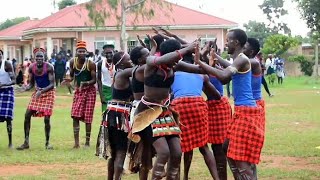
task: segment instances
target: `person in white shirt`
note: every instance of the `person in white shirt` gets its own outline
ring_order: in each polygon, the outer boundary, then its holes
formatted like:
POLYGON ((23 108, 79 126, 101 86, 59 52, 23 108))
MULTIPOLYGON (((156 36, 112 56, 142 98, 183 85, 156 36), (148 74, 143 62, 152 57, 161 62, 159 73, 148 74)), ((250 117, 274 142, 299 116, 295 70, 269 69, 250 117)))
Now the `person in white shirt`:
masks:
MULTIPOLYGON (((67 54, 67 59, 65 73, 65 77, 66 79, 70 79, 71 78, 70 75, 70 58, 67 54)), ((73 94, 74 89, 72 85, 69 83, 65 84, 67 85, 69 92, 68 94, 73 94)))
MULTIPOLYGON (((102 107, 102 113, 104 113, 107 109, 107 102, 111 100, 112 98, 112 88, 113 80, 115 72, 115 67, 112 61, 114 53, 114 46, 108 45, 103 46, 104 51, 104 55, 107 57, 101 57, 101 59, 97 64, 97 81, 98 89, 100 96, 102 107)), ((100 142, 101 128, 103 126, 100 126, 100 131, 98 135, 96 147, 96 154, 98 157, 99 153, 100 142)), ((103 122, 104 118, 103 120, 102 118, 102 124, 103 122)))
POLYGON ((267 71, 267 75, 266 73, 268 80, 269 84, 272 84, 273 86, 276 77, 275 72, 275 63, 274 65, 275 60, 274 56, 271 54, 269 54, 268 57, 267 61, 266 59, 266 64, 265 64, 267 71))
POLYGON ((0 122, 6 122, 7 124, 7 130, 9 142, 8 147, 12 149, 12 125, 14 106, 14 92, 13 85, 15 84, 16 80, 12 65, 11 63, 2 59, 3 57, 3 52, 4 51, 0 50, 0 122))

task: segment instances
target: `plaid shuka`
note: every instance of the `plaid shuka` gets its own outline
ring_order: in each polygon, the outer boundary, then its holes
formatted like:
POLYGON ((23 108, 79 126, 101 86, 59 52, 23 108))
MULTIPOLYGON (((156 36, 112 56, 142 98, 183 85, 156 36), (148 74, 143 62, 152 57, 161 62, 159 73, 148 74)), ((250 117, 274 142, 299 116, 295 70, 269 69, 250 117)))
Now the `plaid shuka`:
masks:
POLYGON ((55 98, 55 90, 53 89, 41 94, 39 98, 36 98, 36 91, 32 94, 31 99, 27 108, 29 110, 36 111, 33 114, 34 117, 38 117, 51 116, 52 114, 53 107, 55 98))
POLYGON ((182 132, 181 135, 181 144, 182 152, 188 152, 198 147, 202 147, 208 143, 208 107, 206 103, 202 97, 186 97, 182 98, 174 99, 171 104, 173 109, 179 113, 180 117, 180 127, 182 132))
POLYGON ((74 94, 71 116, 72 118, 76 118, 86 123, 92 123, 94 110, 96 99, 96 89, 94 85, 93 85, 82 88, 77 88, 74 94))
POLYGON ((259 107, 261 107, 261 122, 263 125, 263 131, 265 132, 266 115, 265 112, 265 101, 262 99, 258 100, 256 102, 259 107))
POLYGON ((8 120, 13 120, 13 116, 14 102, 14 91, 13 87, 10 87, 6 88, 0 88, 0 122, 2 122, 8 120))
POLYGON ((235 106, 235 111, 232 122, 229 125, 227 137, 230 140, 227 155, 228 158, 239 161, 243 161, 248 162, 254 164, 258 164, 260 160, 260 156, 264 141, 264 134, 263 125, 261 122, 261 108, 259 107, 235 106))
POLYGON ((208 107, 208 114, 209 134, 209 138, 208 142, 214 144, 221 144, 225 141, 228 125, 232 120, 232 111, 228 98, 224 97, 223 97, 219 100, 213 100, 207 101, 208 107))

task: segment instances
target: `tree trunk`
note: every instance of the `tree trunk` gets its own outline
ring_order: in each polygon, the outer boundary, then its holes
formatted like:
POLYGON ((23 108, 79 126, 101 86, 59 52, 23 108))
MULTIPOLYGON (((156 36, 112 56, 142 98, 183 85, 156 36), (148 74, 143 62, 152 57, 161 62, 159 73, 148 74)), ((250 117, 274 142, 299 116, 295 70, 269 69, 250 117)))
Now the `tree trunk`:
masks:
POLYGON ((125 9, 126 7, 125 0, 121 0, 121 31, 120 42, 120 46, 121 50, 127 52, 126 43, 126 9, 125 9))
POLYGON ((318 71, 319 67, 319 39, 317 38, 315 42, 315 70, 314 75, 317 79, 319 76, 319 69, 318 71))

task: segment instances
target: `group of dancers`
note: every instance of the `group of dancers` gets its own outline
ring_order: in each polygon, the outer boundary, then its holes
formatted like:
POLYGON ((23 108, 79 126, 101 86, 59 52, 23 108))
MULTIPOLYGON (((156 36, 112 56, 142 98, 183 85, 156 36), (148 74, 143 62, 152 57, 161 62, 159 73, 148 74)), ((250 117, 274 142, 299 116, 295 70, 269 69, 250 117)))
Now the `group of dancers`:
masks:
MULTIPOLYGON (((75 90, 71 113, 73 121, 74 141, 74 148, 79 148, 80 121, 85 122, 86 139, 85 146, 90 146, 91 128, 96 99, 96 83, 98 87, 102 108, 102 120, 96 146, 96 155, 108 159, 108 179, 121 179, 124 167, 133 172, 139 172, 139 180, 148 179, 150 170, 152 179, 180 179, 180 165, 183 154, 184 166, 183 179, 188 179, 194 149, 199 148, 211 175, 213 179, 227 179, 227 163, 235 179, 244 180, 258 179, 256 166, 259 162, 262 148, 264 143, 265 125, 265 108, 261 93, 262 70, 259 62, 255 57, 260 50, 259 41, 253 38, 248 38, 245 32, 240 29, 232 29, 228 31, 226 47, 233 60, 232 64, 218 55, 215 41, 208 41, 202 48, 198 39, 193 42, 187 42, 167 30, 160 28, 161 33, 149 38, 151 44, 144 44, 140 39, 141 45, 132 49, 129 55, 123 51, 115 52, 113 46, 107 45, 103 47, 105 55, 97 65, 86 57, 87 51, 86 42, 80 40, 76 46, 76 56, 70 62, 70 76, 65 78, 63 84, 69 85, 74 82, 75 90), (228 98, 223 96, 223 85, 231 81, 234 99, 234 109, 233 113, 228 98)), ((29 139, 31 116, 44 117, 46 142, 45 149, 53 149, 49 142, 50 136, 50 122, 55 96, 53 67, 45 59, 45 50, 37 47, 34 51, 35 62, 29 68, 29 85, 25 90, 35 89, 26 111, 24 124, 25 140, 18 150, 29 149, 29 139)), ((14 99, 13 85, 15 81, 14 73, 10 64, 2 59, 0 73, 0 121, 7 121, 7 126, 9 138, 9 146, 12 147, 11 137, 14 99)))

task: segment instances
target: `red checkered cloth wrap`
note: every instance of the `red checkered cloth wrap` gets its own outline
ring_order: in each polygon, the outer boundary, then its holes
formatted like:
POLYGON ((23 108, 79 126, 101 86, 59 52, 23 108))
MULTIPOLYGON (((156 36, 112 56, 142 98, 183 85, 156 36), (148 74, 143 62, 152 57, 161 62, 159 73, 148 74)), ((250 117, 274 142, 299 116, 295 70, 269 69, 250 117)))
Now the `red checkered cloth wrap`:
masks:
POLYGON ((208 107, 208 114, 209 134, 209 138, 208 142, 214 144, 223 144, 226 138, 228 125, 232 120, 232 111, 228 98, 223 96, 220 100, 211 100, 207 101, 208 107))
POLYGON ((36 111, 33 114, 34 117, 38 117, 51 116, 54 104, 55 96, 55 89, 53 89, 41 94, 39 98, 36 98, 36 92, 38 91, 33 92, 31 99, 27 108, 29 110, 36 111))
POLYGON ((261 107, 235 106, 235 110, 232 121, 229 125, 228 129, 227 138, 230 140, 227 155, 228 158, 239 161, 243 161, 248 162, 254 164, 258 164, 260 160, 260 156, 264 141, 264 136, 263 125, 260 120, 261 114, 261 107))
POLYGON ((182 132, 180 138, 181 136, 181 144, 182 152, 188 152, 198 147, 202 147, 208 143, 208 108, 207 104, 202 97, 186 97, 182 98, 178 98, 173 100, 171 104, 173 109, 179 113, 180 119, 180 128, 182 132))
POLYGON ((86 123, 92 123, 94 110, 96 99, 96 89, 94 85, 93 85, 82 88, 77 88, 75 91, 73 100, 71 116, 72 118, 76 118, 86 123))
POLYGON ((262 99, 256 101, 257 105, 261 107, 262 111, 261 109, 261 123, 263 123, 263 131, 265 132, 266 117, 265 108, 265 101, 262 99))

